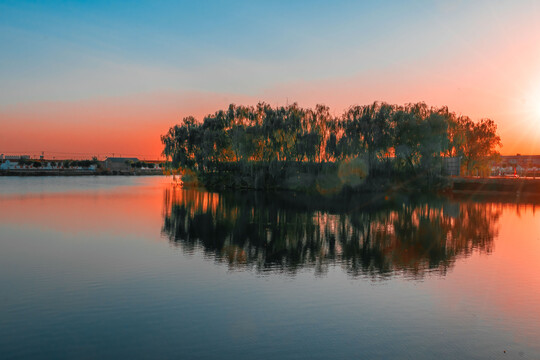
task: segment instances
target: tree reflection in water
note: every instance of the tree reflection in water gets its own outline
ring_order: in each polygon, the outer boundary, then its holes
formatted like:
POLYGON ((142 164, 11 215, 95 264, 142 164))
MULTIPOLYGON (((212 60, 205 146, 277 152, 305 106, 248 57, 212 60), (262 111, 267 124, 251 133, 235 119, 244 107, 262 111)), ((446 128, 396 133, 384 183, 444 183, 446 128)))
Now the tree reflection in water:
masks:
POLYGON ((359 196, 333 199, 288 193, 262 193, 258 192, 219 194, 193 189, 166 189, 164 193, 164 218, 163 233, 186 253, 202 251, 216 261, 228 263, 231 268, 250 268, 260 272, 275 271, 293 274, 304 268, 313 268, 317 274, 325 274, 330 265, 339 265, 352 276, 367 276, 377 278, 399 274, 420 279, 427 271, 444 275, 457 259, 478 252, 491 253, 497 232, 498 222, 502 207, 494 203, 454 202, 445 199, 413 200, 405 198, 377 201, 359 196))

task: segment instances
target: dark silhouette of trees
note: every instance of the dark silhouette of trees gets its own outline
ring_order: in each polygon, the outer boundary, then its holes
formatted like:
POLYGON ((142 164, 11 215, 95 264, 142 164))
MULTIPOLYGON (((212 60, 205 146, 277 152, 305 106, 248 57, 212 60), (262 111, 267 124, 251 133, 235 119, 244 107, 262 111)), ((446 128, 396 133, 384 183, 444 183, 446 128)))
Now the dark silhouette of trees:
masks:
POLYGON ((396 157, 402 161, 404 165, 409 167, 413 173, 419 168, 428 173, 440 172, 441 160, 441 156, 448 148, 448 121, 449 117, 446 108, 438 109, 430 109, 423 103, 417 104, 410 104, 403 107, 398 107, 393 115, 395 130, 393 142, 395 149, 396 157))
POLYGON ((358 138, 352 141, 354 147, 357 152, 363 150, 367 153, 368 163, 369 168, 372 169, 378 157, 387 153, 392 144, 392 132, 393 128, 392 124, 394 107, 388 104, 376 102, 370 105, 350 107, 344 116, 346 122, 351 123, 352 127, 347 135, 358 138))
POLYGON ((495 123, 491 120, 484 119, 476 123, 464 116, 458 116, 446 107, 437 108, 428 106, 424 103, 414 103, 401 106, 380 102, 367 105, 352 106, 340 116, 333 116, 327 106, 318 105, 313 109, 300 108, 296 103, 287 106, 273 107, 265 103, 260 103, 255 106, 237 106, 232 104, 226 109, 207 115, 201 123, 191 116, 184 118, 181 124, 171 127, 167 133, 161 137, 164 147, 163 153, 174 169, 180 167, 194 172, 203 179, 215 181, 233 181, 239 184, 274 184, 286 172, 312 173, 315 177, 338 167, 329 165, 358 157, 366 161, 369 176, 392 178, 417 177, 433 178, 444 175, 443 157, 461 157, 464 173, 472 174, 484 171, 491 160, 498 155, 497 149, 501 144, 495 123), (234 171, 236 179, 224 178, 234 171))
POLYGON ((494 150, 496 146, 500 145, 500 138, 496 133, 496 125, 491 119, 483 119, 478 123, 474 123, 468 118, 460 118, 459 131, 461 131, 464 137, 463 144, 460 150, 463 157, 463 161, 466 171, 471 174, 473 170, 485 173, 490 161, 500 155, 494 150))
POLYGON ((408 198, 405 202, 378 201, 358 194, 351 197, 322 201, 316 197, 299 195, 294 199, 290 199, 290 194, 259 192, 211 193, 194 189, 172 189, 165 190, 163 232, 171 242, 187 252, 202 251, 209 257, 228 264, 233 268, 253 268, 257 271, 272 271, 294 273, 303 268, 313 268, 318 273, 324 273, 329 265, 339 265, 352 276, 391 276, 398 273, 420 279, 427 271, 445 275, 459 257, 466 257, 475 252, 490 253, 497 235, 501 206, 493 203, 468 201, 456 202, 441 198, 421 199, 408 198))

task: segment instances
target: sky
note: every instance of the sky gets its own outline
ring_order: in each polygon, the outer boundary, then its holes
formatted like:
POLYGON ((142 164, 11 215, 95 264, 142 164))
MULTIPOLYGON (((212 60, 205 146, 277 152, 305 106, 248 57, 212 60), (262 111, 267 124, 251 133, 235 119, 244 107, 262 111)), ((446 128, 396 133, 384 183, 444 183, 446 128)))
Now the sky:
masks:
POLYGON ((136 156, 142 159, 158 159, 162 150, 160 136, 185 116, 192 115, 201 120, 205 115, 227 107, 229 103, 253 105, 262 100, 276 106, 294 102, 305 107, 326 103, 337 116, 350 106, 382 101, 398 104, 423 101, 432 106, 447 106, 456 113, 469 116, 476 121, 486 117, 495 120, 502 140, 501 154, 540 154, 540 1, 293 1, 93 1, 0 1, 0 154, 45 154, 46 158, 125 156, 136 156))

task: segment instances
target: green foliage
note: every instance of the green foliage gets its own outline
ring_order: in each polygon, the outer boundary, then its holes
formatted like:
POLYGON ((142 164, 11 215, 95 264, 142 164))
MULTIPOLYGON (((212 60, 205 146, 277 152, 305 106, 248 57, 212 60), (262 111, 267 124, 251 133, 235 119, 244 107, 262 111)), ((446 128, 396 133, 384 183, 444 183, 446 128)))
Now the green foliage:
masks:
POLYGON ((455 135, 460 141, 456 151, 463 159, 462 163, 465 173, 474 175, 489 172, 488 168, 491 161, 500 156, 496 148, 501 145, 500 137, 496 134, 497 126, 491 119, 483 119, 477 123, 472 122, 468 117, 458 117, 455 131, 459 133, 455 135))
MULTIPOLYGON (((439 108, 429 107, 424 103, 416 103, 399 106, 377 101, 369 105, 352 106, 340 116, 332 116, 329 108, 320 104, 313 109, 300 108, 296 103, 283 107, 272 107, 264 102, 253 106, 238 106, 231 104, 227 110, 221 110, 206 116, 201 123, 191 116, 183 119, 182 124, 173 126, 161 139, 164 146, 163 154, 174 168, 190 169, 205 179, 218 179, 216 173, 220 173, 236 184, 261 184, 265 187, 275 184, 287 165, 295 167, 302 163, 313 164, 338 163, 352 165, 351 159, 362 158, 365 177, 416 176, 439 177, 442 173, 442 156, 460 156, 467 172, 478 171, 486 166, 492 158, 498 154, 496 150, 500 143, 494 122, 488 119, 475 123, 466 117, 458 117, 445 107, 439 108), (236 175, 225 175, 231 166, 235 168, 236 175), (250 177, 252 181, 247 181, 242 177, 250 177)), ((331 184, 330 177, 321 178, 321 184, 331 184)))
POLYGON ((394 109, 390 104, 374 102, 373 104, 364 106, 356 106, 349 108, 345 115, 345 119, 348 123, 349 131, 348 135, 353 138, 352 145, 353 149, 359 153, 360 148, 364 150, 368 153, 368 166, 373 168, 377 156, 386 153, 392 145, 392 114, 394 109))
POLYGON ((361 185, 367 177, 369 172, 368 167, 365 162, 359 158, 352 158, 344 160, 340 163, 338 171, 338 175, 340 179, 344 184, 354 187, 361 185))
POLYGON ((429 172, 434 170, 440 172, 441 163, 440 158, 443 153, 447 152, 448 148, 448 118, 446 108, 438 109, 428 109, 424 103, 418 104, 410 104, 403 107, 399 107, 395 112, 393 118, 395 132, 394 139, 395 153, 397 157, 403 161, 404 165, 409 167, 412 172, 419 170, 423 170, 429 172))

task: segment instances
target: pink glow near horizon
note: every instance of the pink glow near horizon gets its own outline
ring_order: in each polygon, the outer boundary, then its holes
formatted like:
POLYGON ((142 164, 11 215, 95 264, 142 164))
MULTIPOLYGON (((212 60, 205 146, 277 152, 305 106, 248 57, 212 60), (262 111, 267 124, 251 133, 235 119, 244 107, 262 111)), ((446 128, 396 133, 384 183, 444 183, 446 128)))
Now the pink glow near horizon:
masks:
POLYGON ((480 96, 481 90, 442 89, 440 95, 428 91, 430 84, 418 82, 415 86, 408 87, 387 81, 383 83, 365 79, 362 87, 358 88, 355 78, 315 84, 305 83, 271 89, 261 97, 223 94, 177 93, 145 94, 115 98, 95 99, 73 102, 60 102, 25 104, 0 110, 3 130, 0 134, 1 153, 29 153, 36 154, 43 151, 59 158, 69 154, 108 156, 112 154, 128 156, 135 155, 148 159, 159 157, 162 149, 160 138, 172 125, 179 123, 184 116, 193 115, 200 121, 205 115, 227 107, 230 103, 253 105, 263 100, 274 106, 297 101, 301 106, 312 107, 319 102, 329 106, 335 115, 339 115, 350 105, 365 104, 378 100, 399 104, 410 102, 425 101, 428 105, 439 106, 446 105, 456 113, 470 116, 474 120, 490 118, 496 122, 503 142, 501 154, 540 154, 540 119, 535 121, 530 113, 523 109, 513 110, 515 104, 523 103, 521 99, 505 98, 499 99, 495 96, 480 96), (476 92, 478 101, 470 100, 476 92), (284 99, 282 93, 291 94, 284 99), (422 97, 426 92, 430 95, 422 97))
MULTIPOLYGON (((293 21, 283 23, 261 19, 256 16, 247 17, 255 34, 237 29, 234 16, 224 27, 213 21, 202 27, 196 27, 208 17, 194 8, 192 13, 177 8, 177 15, 186 15, 184 22, 159 22, 148 24, 147 12, 169 14, 170 9, 144 8, 132 19, 110 15, 115 9, 103 10, 101 26, 95 26, 96 17, 87 18, 88 9, 82 9, 76 22, 68 16, 59 17, 64 7, 3 7, 5 17, 0 39, 3 43, 0 95, 0 154, 45 153, 52 156, 135 155, 145 158, 157 158, 161 152, 160 136, 185 116, 193 115, 200 120, 205 115, 227 107, 230 103, 252 105, 262 100, 274 106, 295 102, 304 108, 326 103, 337 116, 350 105, 383 101, 395 104, 423 101, 432 106, 448 106, 450 110, 474 119, 491 118, 497 124, 503 145, 501 154, 540 154, 540 9, 537 2, 510 3, 476 2, 453 4, 430 2, 410 6, 401 4, 328 4, 317 9, 307 5, 289 13, 282 11, 283 4, 265 9, 293 21), (142 26, 145 30, 135 39, 133 33, 142 26), (313 11, 313 19, 305 16, 305 11, 313 11), (115 23, 115 36, 108 30, 115 23), (185 23, 187 28, 176 28, 185 23)), ((226 6, 214 14, 220 19, 229 19, 221 12, 236 12, 238 8, 226 6)))
POLYGON ((508 53, 496 56, 497 46, 484 53, 469 54, 466 61, 457 57, 434 65, 426 62, 425 67, 409 69, 406 64, 398 64, 391 70, 320 80, 300 81, 275 85, 255 95, 177 91, 169 91, 111 97, 95 98, 77 101, 33 102, 0 107, 1 130, 0 135, 0 151, 7 154, 20 153, 37 154, 44 150, 47 156, 60 158, 68 156, 79 157, 119 155, 134 156, 149 159, 159 157, 162 149, 160 136, 185 116, 192 115, 201 120, 205 115, 227 107, 231 103, 254 106, 259 101, 269 102, 272 106, 296 102, 305 107, 312 107, 318 103, 327 104, 335 115, 339 115, 350 105, 370 103, 377 100, 396 104, 423 101, 432 106, 448 106, 451 111, 468 116, 477 121, 483 118, 491 118, 496 122, 503 144, 501 154, 540 154, 540 79, 540 49, 531 49, 520 43, 507 40, 508 44, 503 44, 508 53), (516 64, 515 58, 520 53, 523 59, 516 64))

